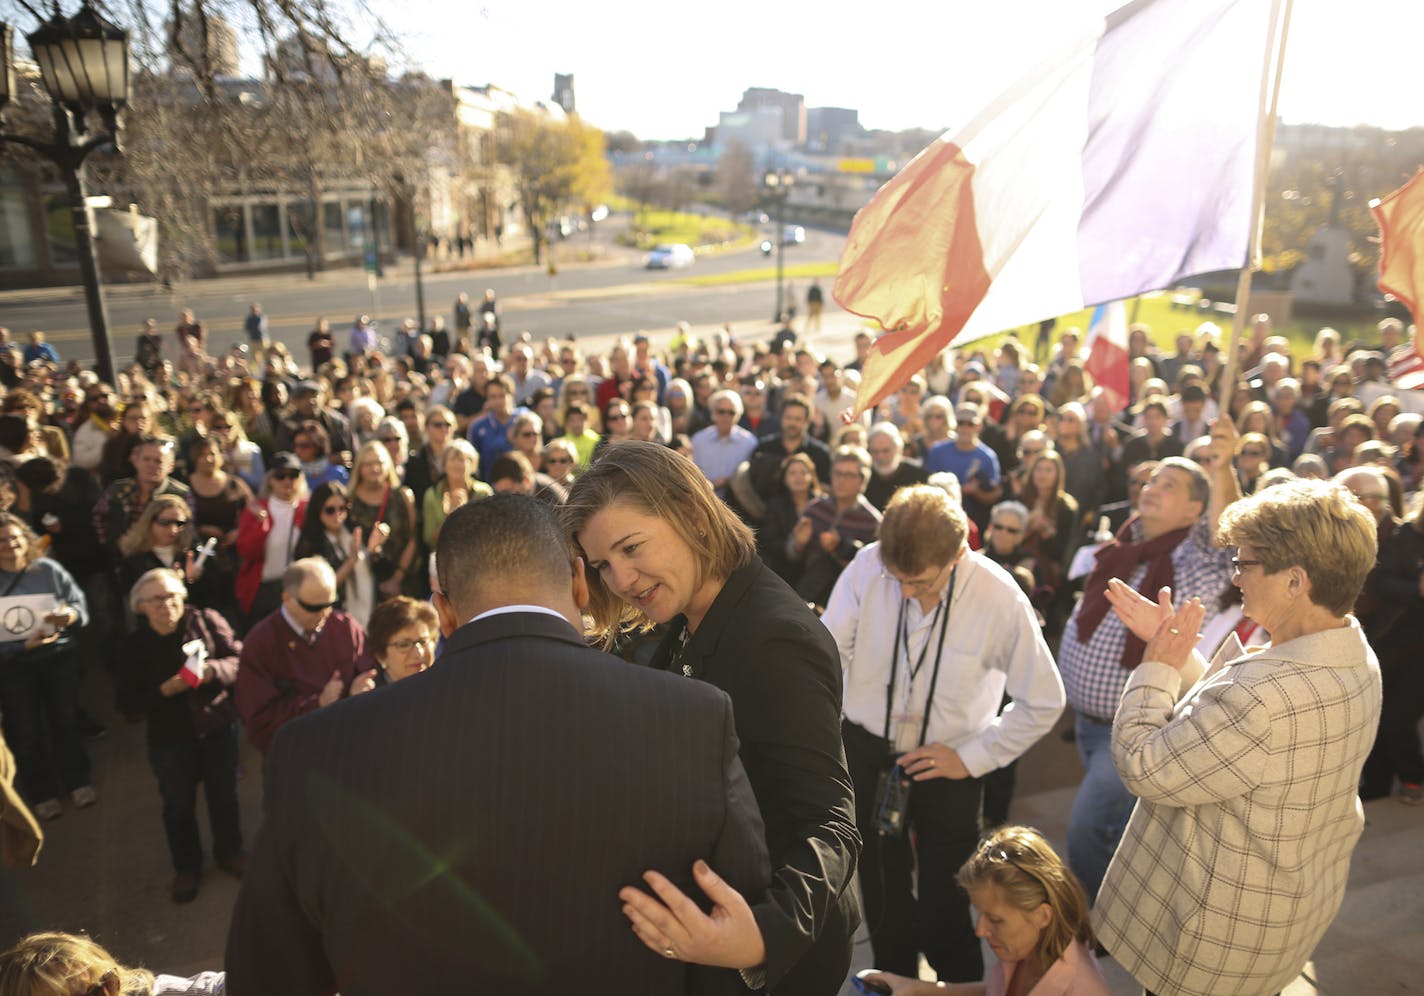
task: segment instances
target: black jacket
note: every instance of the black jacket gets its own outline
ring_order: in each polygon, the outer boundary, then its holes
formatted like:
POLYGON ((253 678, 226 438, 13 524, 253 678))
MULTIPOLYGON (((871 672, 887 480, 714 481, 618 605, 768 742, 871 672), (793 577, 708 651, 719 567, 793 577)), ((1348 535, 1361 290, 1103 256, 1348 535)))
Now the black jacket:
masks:
POLYGON ((195 743, 202 737, 230 726, 238 718, 229 687, 235 682, 241 645, 226 622, 217 611, 189 606, 175 633, 163 637, 154 631, 143 617, 139 618, 136 630, 127 637, 118 660, 117 686, 121 711, 128 715, 146 715, 148 742, 152 747, 195 743), (184 663, 183 644, 200 639, 209 653, 207 662, 217 677, 177 696, 164 697, 158 687, 177 673, 184 663))
POLYGON ((695 968, 650 952, 629 928, 616 893, 655 867, 693 896, 692 863, 702 857, 739 890, 757 895, 770 879, 762 828, 737 752, 730 702, 715 688, 630 665, 588 648, 569 623, 541 613, 515 612, 470 622, 452 635, 434 668, 287 723, 271 743, 265 774, 264 820, 233 915, 225 962, 230 996, 326 994, 338 990, 345 996, 524 993, 672 994, 686 992, 745 992, 735 971, 695 968))
MULTIPOLYGON (((714 684, 732 697, 743 762, 765 821, 774 882, 765 896, 747 895, 767 946, 767 988, 777 996, 827 996, 838 991, 848 969, 849 942, 859 922, 859 898, 853 884, 861 842, 856 828, 853 792, 841 739, 842 676, 838 649, 828 630, 793 590, 759 559, 732 573, 682 654, 681 663, 690 666, 692 676, 714 684)), ((674 648, 686 623, 681 618, 670 627, 653 660, 654 666, 675 670, 674 648)))

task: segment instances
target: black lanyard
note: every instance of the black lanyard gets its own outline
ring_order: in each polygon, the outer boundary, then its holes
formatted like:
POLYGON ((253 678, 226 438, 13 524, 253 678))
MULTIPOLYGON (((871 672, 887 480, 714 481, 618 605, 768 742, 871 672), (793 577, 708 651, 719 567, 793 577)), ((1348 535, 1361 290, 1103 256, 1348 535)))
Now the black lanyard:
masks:
MULTIPOLYGON (((931 620, 925 644, 922 648, 919 660, 909 672, 909 679, 912 683, 922 667, 930 642, 934 637, 934 625, 937 618, 940 624, 934 665, 921 724, 918 746, 923 746, 926 740, 928 727, 954 593, 957 570, 957 564, 949 580, 945 600, 936 606, 935 615, 931 620)), ((903 638, 908 660, 909 654, 909 639, 907 630, 907 613, 909 598, 902 600, 892 655, 892 663, 887 687, 884 729, 884 739, 890 742, 890 728, 900 647, 903 638)))

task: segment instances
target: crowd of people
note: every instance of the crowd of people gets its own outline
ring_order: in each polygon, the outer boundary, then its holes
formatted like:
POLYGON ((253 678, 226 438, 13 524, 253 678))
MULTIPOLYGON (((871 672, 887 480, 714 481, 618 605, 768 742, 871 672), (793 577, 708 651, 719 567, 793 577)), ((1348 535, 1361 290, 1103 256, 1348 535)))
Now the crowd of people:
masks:
MULTIPOLYGON (((368 829, 320 858, 302 843, 340 818, 369 823, 410 818, 433 855, 467 851, 428 803, 390 795, 379 775, 410 749, 413 764, 449 763, 438 793, 465 783, 506 799, 486 768, 507 762, 512 778, 557 743, 581 773, 562 791, 610 813, 608 773, 676 753, 664 768, 724 786, 668 821, 661 851, 649 844, 611 893, 661 977, 708 990, 834 993, 846 977, 862 913, 878 970, 864 985, 914 994, 921 953, 942 980, 1026 993, 1041 979, 1098 979, 1093 950, 1105 948, 1153 993, 1275 993, 1297 973, 1339 907, 1364 797, 1424 803, 1419 647, 1424 644, 1424 419, 1389 382, 1391 352, 1410 348, 1400 321, 1380 322, 1377 341, 1345 342, 1328 328, 1302 356, 1259 315, 1241 346, 1239 383, 1224 393, 1223 333, 1207 322, 1159 351, 1145 326, 1131 329, 1129 398, 1092 383, 1075 328, 1039 358, 1017 341, 948 351, 860 419, 849 415, 873 338, 862 332, 845 363, 784 332, 765 342, 680 329, 659 349, 642 333, 601 352, 505 332, 491 291, 424 333, 408 321, 387 341, 364 314, 342 335, 320 320, 299 363, 252 304, 245 347, 211 356, 204 323, 185 310, 170 339, 150 320, 115 384, 62 359, 38 332, 22 352, 0 329, 0 709, 22 810, 44 824, 100 802, 88 746, 106 732, 84 699, 108 687, 122 716, 145 725, 178 904, 199 894, 204 868, 196 798, 203 787, 215 867, 245 881, 228 954, 233 991, 369 992, 459 966, 417 944, 395 976, 372 967, 365 911, 404 888, 391 830, 368 829), (1066 860, 1009 817, 1017 761, 1068 709, 1084 774, 1067 821, 1066 860), (699 700, 610 671, 611 684, 541 698, 511 677, 468 686, 442 676, 519 643, 526 662, 565 642, 558 668, 611 667, 609 654, 725 692, 699 700), (721 709, 735 725, 697 745, 635 711, 622 738, 593 749, 608 727, 572 719, 615 689, 711 730, 721 709), (235 791, 241 737, 268 757, 266 819, 251 851, 235 791), (354 894, 285 879, 273 863, 339 878, 356 860, 390 863, 354 894), (479 736, 446 711, 462 696, 494 697, 479 736), (711 839, 693 813, 731 821, 711 839), (402 727, 385 712, 402 702, 414 711, 402 727), (668 975, 663 962, 707 967, 668 975), (371 735, 400 729, 402 747, 371 735)), ((549 980, 569 979, 584 955, 508 893, 519 956, 488 938, 489 979, 510 980, 542 950, 549 980)), ((410 914, 443 939, 467 898, 452 894, 410 914)), ((99 984, 122 970, 98 948, 84 951, 99 984)), ((549 839, 530 833, 504 860, 507 873, 549 839)), ((641 950, 613 948, 607 966, 638 966, 641 950)), ((566 806, 538 818, 586 821, 566 806)), ((618 879, 611 863, 585 885, 618 879)))

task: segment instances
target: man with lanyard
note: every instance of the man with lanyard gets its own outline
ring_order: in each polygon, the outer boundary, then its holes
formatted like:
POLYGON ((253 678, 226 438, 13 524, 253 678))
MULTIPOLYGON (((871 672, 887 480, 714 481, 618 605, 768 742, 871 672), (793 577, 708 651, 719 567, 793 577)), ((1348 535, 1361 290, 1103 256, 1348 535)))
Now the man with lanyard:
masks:
POLYGON ((965 893, 954 883, 957 869, 973 852, 979 840, 983 776, 1015 760, 1053 727, 1065 704, 1063 687, 1028 600, 1010 574, 966 545, 968 522, 961 506, 941 488, 921 485, 901 489, 886 506, 878 542, 864 547, 840 577, 822 619, 839 645, 845 677, 843 740, 855 790, 858 828, 865 843, 858 869, 876 967, 916 977, 920 946, 941 981, 968 982, 982 980, 984 968, 965 893), (908 778, 911 790, 898 828, 883 832, 881 781, 897 776, 896 765, 908 778), (917 865, 918 902, 911 887, 917 865), (1000 711, 1005 691, 1013 702, 1000 711))

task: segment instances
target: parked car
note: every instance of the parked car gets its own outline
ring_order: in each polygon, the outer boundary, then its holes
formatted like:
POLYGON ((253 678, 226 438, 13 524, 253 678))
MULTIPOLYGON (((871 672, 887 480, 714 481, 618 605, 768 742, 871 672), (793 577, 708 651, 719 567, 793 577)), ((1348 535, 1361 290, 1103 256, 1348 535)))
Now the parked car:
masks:
POLYGON ((782 240, 786 245, 793 245, 805 243, 806 235, 804 227, 796 225, 784 225, 782 240))
POLYGON ((684 268, 693 264, 695 258, 693 250, 687 244, 663 244, 655 247, 645 256, 645 267, 649 269, 661 269, 684 268))

